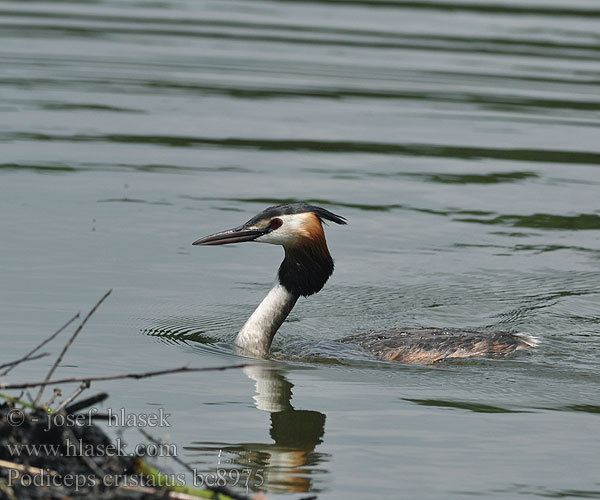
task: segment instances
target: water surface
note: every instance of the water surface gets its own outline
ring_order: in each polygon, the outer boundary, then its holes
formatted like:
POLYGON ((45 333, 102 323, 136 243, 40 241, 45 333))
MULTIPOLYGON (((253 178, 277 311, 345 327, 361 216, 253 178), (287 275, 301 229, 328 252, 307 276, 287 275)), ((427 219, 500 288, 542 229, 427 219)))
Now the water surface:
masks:
MULTIPOLYGON (((0 2, 0 204, 1 328, 3 361, 19 357, 78 310, 87 310, 109 287, 115 290, 68 353, 57 376, 144 371, 158 367, 228 365, 243 361, 230 347, 234 335, 271 285, 282 253, 279 248, 254 244, 215 248, 190 247, 197 237, 240 224, 271 204, 304 199, 346 217, 350 225, 325 228, 337 271, 321 293, 299 302, 276 338, 273 363, 243 370, 98 384, 92 388, 110 392, 109 408, 138 412, 168 411, 171 426, 149 431, 177 445, 177 455, 206 477, 226 469, 228 485, 240 491, 265 489, 270 498, 366 498, 374 495, 413 498, 529 497, 600 498, 600 336, 600 44, 598 3, 589 0, 528 2, 290 1, 59 1, 0 2), (426 367, 374 362, 331 342, 339 336, 402 325, 525 331, 542 340, 534 355, 501 360, 476 360, 426 367)), ((53 361, 49 357, 16 370, 9 380, 42 378, 53 361)), ((178 473, 182 466, 164 457, 157 464, 178 473)), ((132 444, 143 438, 132 428, 124 433, 132 444)))

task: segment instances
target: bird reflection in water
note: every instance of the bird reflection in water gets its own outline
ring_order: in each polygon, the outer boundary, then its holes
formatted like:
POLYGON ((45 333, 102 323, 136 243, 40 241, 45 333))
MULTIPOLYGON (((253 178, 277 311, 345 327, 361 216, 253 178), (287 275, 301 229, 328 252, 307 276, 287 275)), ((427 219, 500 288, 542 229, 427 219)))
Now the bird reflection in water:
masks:
POLYGON ((287 380, 280 369, 272 365, 248 366, 244 370, 247 376, 255 381, 256 393, 253 397, 257 409, 270 413, 270 433, 273 443, 194 443, 185 450, 202 452, 201 455, 217 455, 218 467, 227 470, 226 478, 239 478, 236 485, 256 491, 261 490, 275 492, 317 492, 320 488, 314 484, 316 472, 321 478, 324 470, 316 469, 318 465, 327 459, 328 455, 314 451, 322 441, 326 416, 321 412, 309 410, 297 410, 291 404, 293 384, 287 380))

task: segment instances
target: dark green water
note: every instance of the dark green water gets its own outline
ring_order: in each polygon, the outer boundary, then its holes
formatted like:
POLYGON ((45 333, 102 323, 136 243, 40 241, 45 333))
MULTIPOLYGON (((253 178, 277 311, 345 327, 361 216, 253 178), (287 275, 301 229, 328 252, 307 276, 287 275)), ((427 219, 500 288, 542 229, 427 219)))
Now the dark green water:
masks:
MULTIPOLYGON (((19 357, 78 310, 87 310, 109 287, 115 290, 65 357, 57 376, 128 372, 183 365, 210 366, 240 363, 229 342, 270 286, 283 252, 276 247, 252 244, 218 248, 190 247, 197 237, 240 224, 268 205, 288 200, 310 200, 348 218, 349 226, 326 229, 337 270, 321 294, 299 302, 275 339, 276 362, 270 367, 94 385, 112 395, 103 409, 169 413, 170 427, 145 429, 177 445, 177 455, 207 475, 226 468, 230 487, 265 489, 271 498, 295 498, 317 493, 320 498, 516 498, 521 497, 600 498, 600 4, 595 1, 460 2, 364 1, 0 1, 0 326, 2 362, 19 357), (332 340, 344 335, 401 325, 516 330, 537 335, 542 343, 532 356, 421 367, 376 363, 340 349, 332 340)), ((43 378, 53 360, 48 357, 11 373, 9 381, 43 378)), ((167 458, 156 462, 179 473, 182 467, 167 458)), ((133 428, 124 434, 132 445, 143 439, 133 428)))

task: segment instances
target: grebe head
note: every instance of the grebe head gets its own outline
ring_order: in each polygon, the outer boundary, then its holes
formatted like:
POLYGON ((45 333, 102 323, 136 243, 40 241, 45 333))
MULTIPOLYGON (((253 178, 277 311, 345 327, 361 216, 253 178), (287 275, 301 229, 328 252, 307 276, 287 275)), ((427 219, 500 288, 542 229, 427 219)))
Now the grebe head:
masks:
POLYGON ((275 244, 290 248, 320 239, 323 232, 321 224, 325 219, 339 224, 346 224, 346 219, 323 208, 303 203, 291 203, 269 207, 238 227, 206 236, 195 241, 192 245, 218 245, 251 241, 275 244))
POLYGON ((328 250, 322 224, 326 220, 341 224, 346 224, 346 219, 323 208, 303 203, 291 203, 269 207, 245 223, 238 227, 210 235, 195 241, 192 245, 219 245, 249 241, 282 245, 285 250, 285 258, 279 269, 279 281, 291 294, 307 296, 316 293, 321 289, 333 271, 333 261, 328 250))

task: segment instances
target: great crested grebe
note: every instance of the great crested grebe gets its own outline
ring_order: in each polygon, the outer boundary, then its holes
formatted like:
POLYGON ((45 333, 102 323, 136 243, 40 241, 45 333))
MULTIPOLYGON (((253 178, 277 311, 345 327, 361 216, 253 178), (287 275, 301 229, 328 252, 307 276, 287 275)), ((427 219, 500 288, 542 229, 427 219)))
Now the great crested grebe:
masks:
MULTIPOLYGON (((285 251, 285 257, 279 268, 277 282, 246 322, 236 337, 235 344, 250 354, 261 356, 268 354, 275 334, 294 306, 300 296, 309 296, 320 291, 334 271, 334 263, 328 249, 322 224, 326 220, 339 224, 346 224, 346 219, 322 208, 304 203, 292 203, 269 207, 239 227, 213 234, 197 240, 192 245, 219 245, 251 241, 282 245, 285 251)), ((523 349, 530 349, 537 345, 537 338, 526 334, 503 332, 479 332, 451 329, 429 328, 397 328, 381 331, 373 331, 341 338, 339 342, 361 346, 382 360, 391 360, 409 363, 428 364, 448 358, 498 357, 523 349)))

